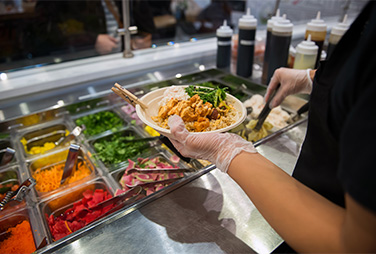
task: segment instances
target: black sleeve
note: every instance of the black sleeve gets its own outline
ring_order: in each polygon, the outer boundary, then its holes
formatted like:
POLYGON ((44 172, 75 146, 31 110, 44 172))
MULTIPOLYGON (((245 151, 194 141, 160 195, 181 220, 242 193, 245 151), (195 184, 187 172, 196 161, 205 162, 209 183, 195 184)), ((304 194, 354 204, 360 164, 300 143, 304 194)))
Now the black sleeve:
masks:
POLYGON ((375 152, 376 140, 376 78, 372 78, 371 84, 357 99, 353 105, 344 124, 340 138, 340 150, 339 177, 343 184, 344 189, 353 199, 376 212, 376 156, 375 152))
POLYGON ((376 44, 376 4, 374 4, 372 14, 367 22, 361 35, 361 39, 354 52, 348 60, 345 66, 341 72, 336 83, 336 87, 333 91, 332 114, 336 120, 339 131, 340 156, 339 171, 339 177, 343 185, 344 191, 348 193, 351 197, 361 204, 370 209, 376 212, 376 156, 375 152, 376 140, 376 72, 376 51, 373 49, 376 44))

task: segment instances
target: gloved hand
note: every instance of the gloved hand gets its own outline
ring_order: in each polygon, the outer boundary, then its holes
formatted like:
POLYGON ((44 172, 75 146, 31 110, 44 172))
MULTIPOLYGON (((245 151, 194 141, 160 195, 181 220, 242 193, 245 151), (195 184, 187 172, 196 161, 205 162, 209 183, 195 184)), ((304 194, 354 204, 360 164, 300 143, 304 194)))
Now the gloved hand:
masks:
POLYGON ((257 153, 257 152, 252 143, 245 140, 238 135, 229 133, 203 133, 198 135, 190 133, 185 127, 184 123, 180 116, 173 115, 169 117, 168 122, 171 132, 169 138, 175 147, 183 156, 192 158, 208 160, 217 166, 217 168, 226 173, 231 162, 239 153, 243 151, 251 153, 257 153))
POLYGON ((270 102, 269 107, 273 108, 281 104, 284 99, 288 96, 293 94, 302 93, 310 94, 312 90, 312 81, 309 75, 309 69, 305 70, 301 70, 285 68, 280 68, 275 71, 271 80, 268 86, 266 95, 265 96, 265 101, 269 100, 268 99, 280 83, 280 87, 272 101, 270 102))

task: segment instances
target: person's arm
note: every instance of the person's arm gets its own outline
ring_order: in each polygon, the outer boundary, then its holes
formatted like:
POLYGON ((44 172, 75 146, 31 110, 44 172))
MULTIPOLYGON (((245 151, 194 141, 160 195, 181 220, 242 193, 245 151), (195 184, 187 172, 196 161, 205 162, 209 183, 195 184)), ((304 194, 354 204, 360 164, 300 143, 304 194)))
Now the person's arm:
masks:
POLYGON ((346 195, 346 209, 338 206, 321 196, 298 181, 258 153, 249 153, 243 152, 234 158, 229 166, 228 173, 240 186, 250 198, 260 212, 281 237, 293 248, 299 252, 313 252, 320 253, 335 252, 339 253, 352 252, 376 252, 376 214, 360 205, 348 195, 346 195))
POLYGON ((170 140, 183 156, 192 158, 207 159, 216 165, 221 171, 226 172, 234 179, 250 198, 260 212, 281 237, 298 252, 314 252, 318 253, 337 252, 341 253, 348 252, 376 252, 376 213, 367 209, 360 205, 348 195, 346 195, 346 209, 336 205, 292 177, 257 152, 253 145, 236 134, 224 133, 216 133, 196 135, 189 133, 180 117, 173 114, 168 121, 171 131, 170 140))

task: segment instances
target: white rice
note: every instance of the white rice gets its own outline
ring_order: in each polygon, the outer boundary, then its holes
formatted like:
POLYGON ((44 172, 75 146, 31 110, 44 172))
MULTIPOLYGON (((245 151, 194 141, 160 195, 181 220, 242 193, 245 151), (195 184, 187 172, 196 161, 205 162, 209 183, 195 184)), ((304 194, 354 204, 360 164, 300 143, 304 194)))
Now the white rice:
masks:
POLYGON ((163 95, 163 99, 158 103, 160 107, 166 105, 168 101, 169 101, 174 98, 180 101, 181 100, 189 100, 190 96, 186 93, 184 88, 179 86, 171 86, 166 89, 163 95))

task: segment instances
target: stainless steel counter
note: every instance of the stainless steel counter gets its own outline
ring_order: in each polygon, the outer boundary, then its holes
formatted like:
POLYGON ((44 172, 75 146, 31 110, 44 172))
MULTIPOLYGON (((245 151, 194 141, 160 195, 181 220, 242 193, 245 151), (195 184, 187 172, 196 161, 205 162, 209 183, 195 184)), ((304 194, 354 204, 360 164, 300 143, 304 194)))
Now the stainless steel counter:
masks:
MULTIPOLYGON (((95 225, 80 238, 58 250, 59 253, 194 253, 270 253, 283 241, 265 220, 242 190, 228 175, 221 172, 217 169, 213 169, 204 175, 156 200, 144 205, 125 216, 121 214, 111 217, 104 223, 95 225)), ((256 147, 259 152, 291 175, 306 131, 306 121, 302 121, 296 126, 256 147)))

